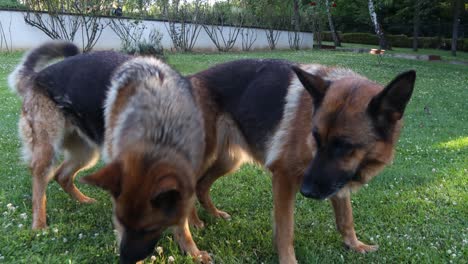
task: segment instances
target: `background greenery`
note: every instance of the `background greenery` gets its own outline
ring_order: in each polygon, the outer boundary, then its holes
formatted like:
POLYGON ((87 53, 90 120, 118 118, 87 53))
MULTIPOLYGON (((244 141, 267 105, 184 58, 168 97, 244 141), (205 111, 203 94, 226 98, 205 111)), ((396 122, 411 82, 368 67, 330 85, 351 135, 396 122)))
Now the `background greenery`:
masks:
MULTIPOLYGON (((465 263, 468 258, 468 100, 468 71, 466 66, 387 58, 379 65, 374 55, 341 52, 305 51, 208 54, 168 54, 168 62, 184 74, 190 74, 221 62, 244 58, 281 58, 306 63, 318 63, 348 67, 380 83, 388 83, 396 74, 408 69, 415 69, 417 73, 416 89, 406 112, 405 127, 398 145, 395 162, 366 187, 352 197, 357 234, 364 242, 380 244, 379 252, 363 255, 348 251, 343 247, 340 236, 335 230, 332 211, 328 202, 309 200, 297 194, 295 245, 296 253, 299 263, 465 263)), ((0 182, 0 263, 114 263, 118 260, 111 220, 111 207, 109 196, 101 190, 78 184, 83 192, 97 199, 97 203, 90 205, 78 204, 62 191, 57 183, 51 182, 48 187, 48 213, 49 229, 37 232, 31 231, 31 178, 29 172, 19 159, 20 144, 17 135, 17 122, 20 111, 20 100, 7 89, 6 80, 8 74, 20 60, 21 54, 0 55, 0 182)), ((231 221, 216 220, 200 209, 201 215, 208 225, 204 230, 194 231, 194 238, 200 248, 212 252, 216 263, 277 263, 277 257, 272 246, 272 201, 270 175, 259 167, 246 166, 234 174, 223 178, 214 184, 212 192, 215 203, 233 216, 231 221)), ((155 263, 166 263, 169 256, 174 256, 176 263, 192 263, 189 258, 181 254, 169 233, 158 244, 164 249, 160 257, 155 251, 155 263)))

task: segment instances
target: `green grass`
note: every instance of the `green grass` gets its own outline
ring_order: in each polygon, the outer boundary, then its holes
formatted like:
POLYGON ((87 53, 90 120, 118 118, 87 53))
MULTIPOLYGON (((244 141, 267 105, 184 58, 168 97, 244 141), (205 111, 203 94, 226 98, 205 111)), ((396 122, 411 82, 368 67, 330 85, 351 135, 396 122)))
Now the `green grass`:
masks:
MULTIPOLYGON (((309 200, 297 194, 295 242, 296 255, 300 263, 450 263, 466 263, 468 256, 468 69, 464 66, 390 58, 385 58, 382 64, 378 65, 375 56, 344 52, 283 51, 269 52, 214 54, 170 54, 168 62, 183 73, 188 74, 204 69, 216 63, 243 58, 282 58, 305 63, 318 63, 348 67, 381 83, 388 83, 397 73, 414 68, 418 74, 414 96, 407 109, 404 129, 398 145, 395 162, 353 197, 356 230, 359 238, 365 242, 380 244, 378 252, 364 255, 348 251, 342 245, 341 238, 335 230, 331 207, 328 202, 309 200), (431 114, 424 111, 425 106, 431 114)), ((54 181, 48 185, 48 213, 49 229, 41 232, 31 232, 31 176, 19 159, 20 144, 17 135, 17 123, 21 103, 6 87, 6 77, 20 59, 20 54, 0 55, 0 177, 0 263, 116 263, 118 256, 111 221, 111 205, 108 194, 100 190, 79 184, 80 189, 100 202, 90 205, 81 205, 69 198, 54 181), (13 211, 6 209, 9 203, 17 208, 13 211)), ((259 167, 245 165, 240 171, 216 182, 212 191, 213 199, 218 206, 231 214, 233 218, 229 221, 215 219, 200 210, 202 218, 208 226, 203 230, 192 232, 199 248, 214 253, 215 263, 278 263, 272 244, 272 199, 270 175, 259 167)), ((157 258, 156 263, 166 263, 168 256, 174 256, 176 263, 191 263, 190 259, 182 254, 169 234, 158 243, 165 251, 157 258)))
MULTIPOLYGON (((401 53, 405 54, 426 55, 437 55, 441 56, 442 61, 463 61, 468 62, 468 52, 457 51, 457 56, 452 56, 451 51, 449 50, 425 49, 419 49, 416 52, 409 48, 392 47, 392 50, 384 51, 388 54, 392 54, 401 53)), ((379 45, 370 45, 350 43, 342 43, 342 48, 379 48, 379 45)), ((323 44, 334 45, 333 42, 323 42, 323 44)))

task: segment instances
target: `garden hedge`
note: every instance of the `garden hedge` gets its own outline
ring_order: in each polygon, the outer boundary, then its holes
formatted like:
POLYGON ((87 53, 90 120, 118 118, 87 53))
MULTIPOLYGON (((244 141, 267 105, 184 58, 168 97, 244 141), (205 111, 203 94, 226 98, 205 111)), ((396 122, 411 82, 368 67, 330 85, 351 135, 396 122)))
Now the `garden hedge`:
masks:
MULTIPOLYGON (((337 32, 342 42, 347 43, 367 44, 372 45, 378 45, 378 39, 376 35, 368 33, 347 33, 337 32)), ((418 47, 421 48, 444 49, 451 50, 451 39, 434 37, 419 37, 418 47)), ((405 35, 386 35, 386 37, 391 46, 395 47, 412 48, 412 44, 413 38, 405 35)), ((459 39, 457 42, 457 50, 468 51, 468 39, 466 38, 464 39, 459 39)), ((333 41, 332 35, 330 31, 326 31, 322 33, 322 41, 333 41)))

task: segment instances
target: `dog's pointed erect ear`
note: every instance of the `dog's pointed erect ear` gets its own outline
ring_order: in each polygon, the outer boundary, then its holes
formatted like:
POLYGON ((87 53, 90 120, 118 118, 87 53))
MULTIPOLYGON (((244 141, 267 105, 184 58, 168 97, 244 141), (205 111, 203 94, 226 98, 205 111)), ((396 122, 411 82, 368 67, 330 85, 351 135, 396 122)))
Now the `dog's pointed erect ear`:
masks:
POLYGON ((175 216, 179 209, 179 203, 182 198, 180 187, 177 176, 173 174, 169 174, 164 176, 161 180, 157 182, 157 186, 155 192, 151 201, 152 206, 157 209, 161 210, 167 217, 175 216))
POLYGON ((94 173, 83 177, 80 180, 80 182, 96 186, 108 191, 115 197, 119 196, 121 191, 122 167, 120 162, 116 161, 105 166, 105 167, 94 173))
POLYGON ((368 108, 369 114, 378 122, 389 122, 393 123, 401 119, 407 104, 411 97, 413 90, 416 77, 416 72, 413 70, 412 70, 399 74, 395 79, 370 101, 368 108))
POLYGON ((298 78, 304 87, 309 93, 312 97, 315 105, 319 105, 323 98, 330 83, 317 75, 312 74, 305 71, 298 66, 294 65, 291 69, 297 74, 298 78))

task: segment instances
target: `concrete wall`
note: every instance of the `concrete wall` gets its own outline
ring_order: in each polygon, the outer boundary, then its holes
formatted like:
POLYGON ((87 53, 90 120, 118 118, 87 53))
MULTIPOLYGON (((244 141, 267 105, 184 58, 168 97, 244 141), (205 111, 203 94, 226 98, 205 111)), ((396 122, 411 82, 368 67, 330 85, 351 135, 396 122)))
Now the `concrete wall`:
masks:
MULTIPOLYGON (((29 49, 34 47, 43 42, 50 40, 48 36, 40 30, 25 23, 22 12, 14 11, 0 11, 0 22, 3 28, 7 42, 10 43, 14 50, 29 49)), ((120 40, 110 27, 105 27, 101 37, 93 49, 120 49, 120 40)), ((151 29, 155 28, 163 33, 162 44, 165 49, 170 49, 173 47, 172 42, 166 28, 168 24, 162 21, 145 20, 146 29, 143 35, 147 37, 151 29)), ((216 50, 216 48, 206 33, 204 29, 201 29, 199 36, 195 45, 195 50, 216 50)), ((251 49, 268 49, 268 44, 264 29, 252 29, 257 35, 257 39, 251 49)), ((313 33, 300 33, 301 37, 301 48, 312 48, 313 42, 313 33)), ((289 49, 288 31, 281 31, 277 46, 278 49, 289 49)), ((78 31, 74 41, 78 45, 82 45, 81 31, 78 31)), ((239 36, 235 44, 234 49, 238 50, 242 49, 241 36, 239 36)), ((102 18, 104 23, 108 23, 110 18, 102 18)), ((227 34, 229 28, 225 27, 223 32, 227 34)), ((4 44, 1 48, 5 49, 4 44)))

